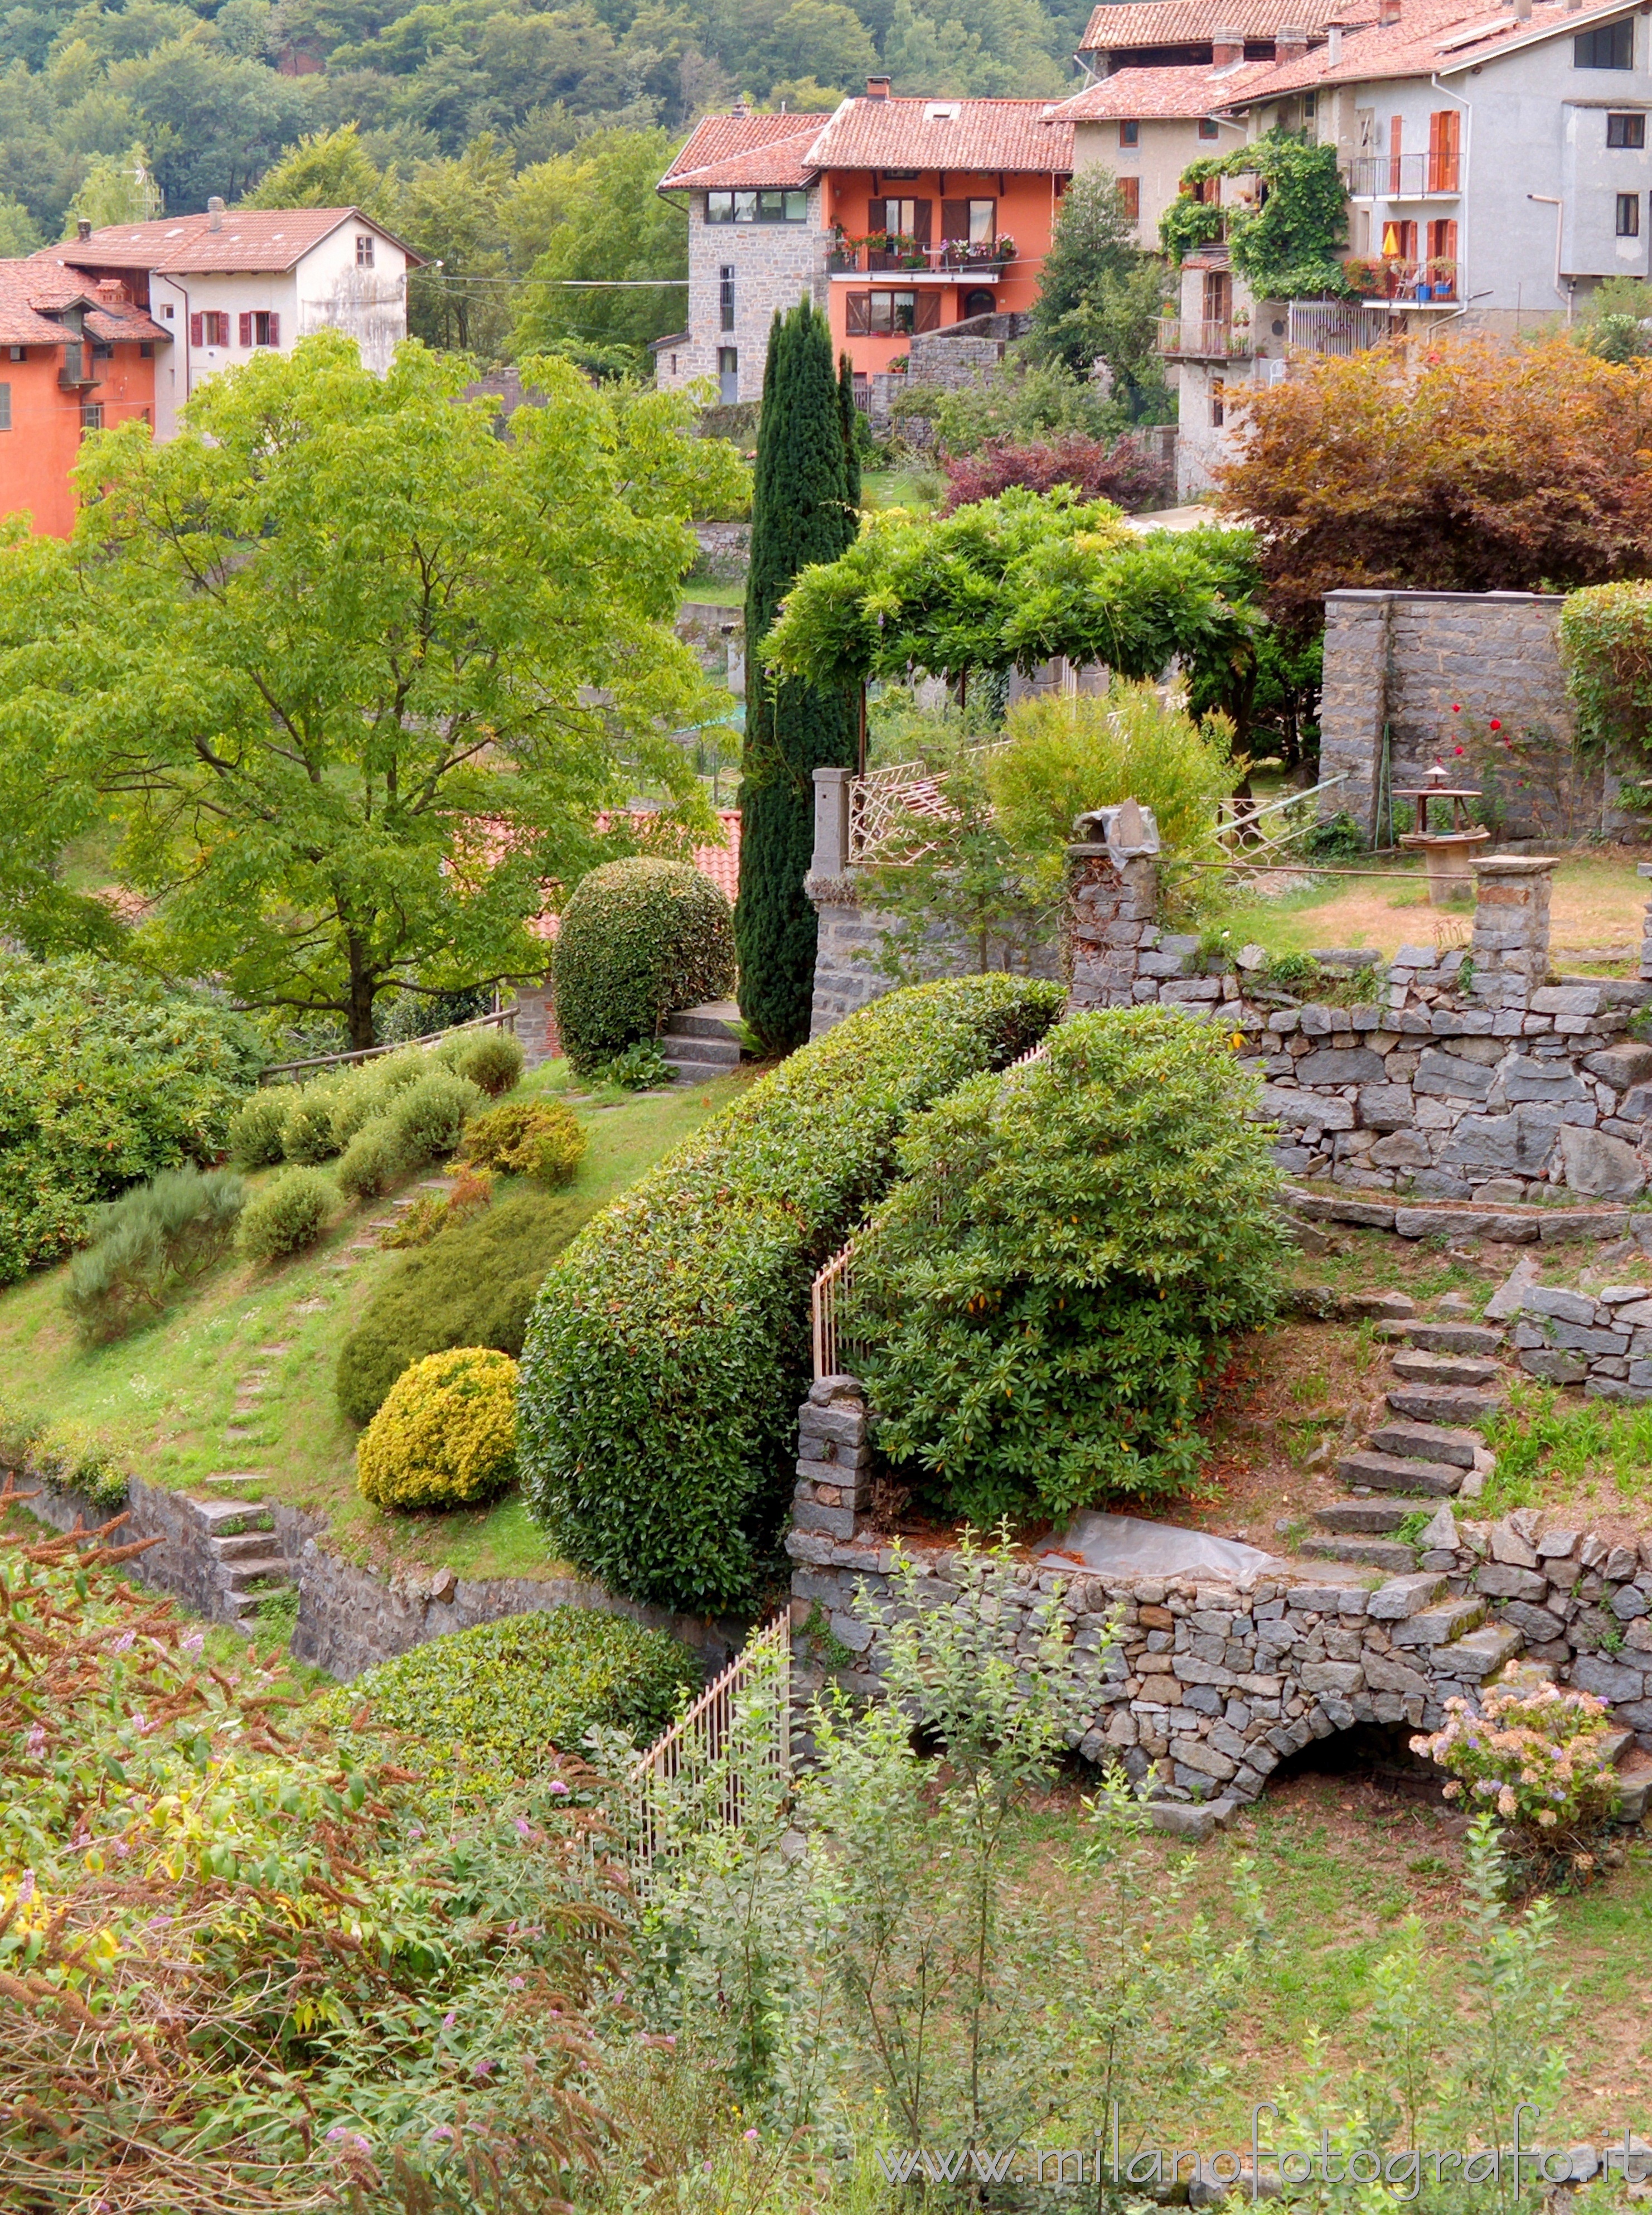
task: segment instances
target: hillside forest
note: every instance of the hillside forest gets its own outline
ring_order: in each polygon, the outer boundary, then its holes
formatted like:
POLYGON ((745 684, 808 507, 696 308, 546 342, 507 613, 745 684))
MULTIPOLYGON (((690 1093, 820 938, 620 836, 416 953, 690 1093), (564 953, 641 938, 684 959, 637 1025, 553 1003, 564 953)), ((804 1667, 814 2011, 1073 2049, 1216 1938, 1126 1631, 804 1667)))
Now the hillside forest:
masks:
POLYGON ((797 110, 829 108, 878 69, 909 94, 1040 96, 1061 93, 1074 79, 1071 56, 1089 9, 1079 0, 582 0, 544 9, 525 0, 21 0, 0 13, 0 257, 25 254, 88 218, 94 224, 200 210, 213 193, 232 205, 363 204, 427 258, 409 304, 415 334, 495 359, 546 347, 627 356, 681 317, 682 289, 570 292, 549 279, 681 277, 686 270, 685 214, 654 198, 653 183, 695 117, 734 98, 797 110))

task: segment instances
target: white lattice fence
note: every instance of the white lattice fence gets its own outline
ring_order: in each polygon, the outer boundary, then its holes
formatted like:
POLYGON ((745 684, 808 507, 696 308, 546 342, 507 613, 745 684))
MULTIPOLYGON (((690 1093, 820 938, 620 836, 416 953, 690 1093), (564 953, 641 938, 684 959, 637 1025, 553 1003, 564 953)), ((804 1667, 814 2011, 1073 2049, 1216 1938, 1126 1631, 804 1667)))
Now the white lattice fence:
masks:
MULTIPOLYGON (((932 771, 921 762, 908 762, 878 770, 852 782, 849 792, 848 861, 854 864, 887 859, 909 864, 932 850, 933 843, 922 840, 921 825, 927 819, 939 823, 956 819, 958 811, 944 792, 946 773, 932 771)), ((996 743, 969 750, 964 759, 982 764, 1000 748, 996 743)))

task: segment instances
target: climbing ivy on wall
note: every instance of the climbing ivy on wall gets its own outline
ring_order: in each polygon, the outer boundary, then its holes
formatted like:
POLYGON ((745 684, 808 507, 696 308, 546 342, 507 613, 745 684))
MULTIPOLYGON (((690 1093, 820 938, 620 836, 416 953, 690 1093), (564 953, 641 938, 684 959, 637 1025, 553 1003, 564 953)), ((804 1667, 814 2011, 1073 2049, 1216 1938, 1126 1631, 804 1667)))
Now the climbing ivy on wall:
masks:
POLYGON ((1160 245, 1177 267, 1196 248, 1221 238, 1225 229, 1233 267, 1259 299, 1349 295, 1352 289, 1337 257, 1345 241, 1345 193, 1333 144, 1312 144, 1292 133, 1276 128, 1260 139, 1221 155, 1196 159, 1182 174, 1180 194, 1160 219, 1160 245), (1252 207, 1214 206, 1198 198, 1196 187, 1209 179, 1253 173, 1259 181, 1258 204, 1252 207))

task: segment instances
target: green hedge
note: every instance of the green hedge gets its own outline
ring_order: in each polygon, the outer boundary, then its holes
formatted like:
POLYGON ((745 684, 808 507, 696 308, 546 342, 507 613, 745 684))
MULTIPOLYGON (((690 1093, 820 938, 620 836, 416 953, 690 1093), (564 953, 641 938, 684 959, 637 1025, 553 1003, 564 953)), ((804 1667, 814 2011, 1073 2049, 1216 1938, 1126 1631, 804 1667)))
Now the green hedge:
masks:
POLYGON ((1600 745, 1624 745, 1644 755, 1652 752, 1652 583, 1637 580, 1589 587, 1568 594, 1561 612, 1558 641, 1566 684, 1576 711, 1580 739, 1600 745))
POLYGON ((558 1027, 564 1048, 577 1071, 586 1076, 639 1040, 652 1040, 661 1021, 672 1011, 719 998, 733 986, 735 963, 732 913, 724 895, 690 864, 645 856, 627 858, 597 868, 582 879, 566 905, 554 949, 554 996, 558 1027))
POLYGON ((1060 1013, 1062 994, 1055 984, 997 975, 930 984, 878 1000, 787 1061, 674 1151, 585 1230, 547 1278, 527 1335, 518 1402, 520 1473, 525 1494, 560 1550, 617 1592, 682 1608, 719 1610, 748 1605, 790 1503, 797 1407, 808 1382, 809 1289, 812 1275, 892 1177, 895 1139, 913 1115, 975 1075, 1005 1065, 1035 1042, 1060 1013))
POLYGON ((350 1735, 387 1731, 407 1733, 418 1743, 401 1755, 434 1782, 493 1792, 535 1775, 551 1764, 556 1752, 578 1753, 584 1734, 597 1726, 626 1730, 639 1744, 648 1744, 670 1721, 682 1692, 698 1690, 701 1673, 690 1650, 664 1632, 646 1629, 627 1617, 572 1607, 514 1616, 434 1639, 367 1672, 323 1697, 314 1712, 319 1721, 350 1735))
POLYGON ((168 991, 150 979, 86 957, 44 963, 0 954, 0 1285, 16 1281, 34 1267, 62 1259, 85 1239, 88 1208, 185 1161, 209 1164, 223 1151, 237 1107, 265 1058, 248 1022, 211 1000, 168 991))
POLYGON ((377 1289, 340 1350, 334 1383, 339 1405, 347 1419, 361 1426, 369 1422, 404 1369, 429 1353, 460 1347, 489 1347, 514 1357, 520 1355, 532 1303, 554 1257, 590 1218, 591 1205, 570 1197, 521 1191, 464 1224, 442 1230, 429 1245, 411 1253, 377 1289))

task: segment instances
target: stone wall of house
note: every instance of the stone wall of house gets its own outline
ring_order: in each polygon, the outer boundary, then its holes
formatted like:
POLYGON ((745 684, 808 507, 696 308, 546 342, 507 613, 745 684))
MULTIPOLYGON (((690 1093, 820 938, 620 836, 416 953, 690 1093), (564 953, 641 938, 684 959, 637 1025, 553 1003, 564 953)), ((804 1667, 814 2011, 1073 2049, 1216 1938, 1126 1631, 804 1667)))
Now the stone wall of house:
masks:
MULTIPOLYGON (((1512 592, 1478 594, 1340 590, 1326 595, 1319 773, 1344 781, 1319 797, 1322 815, 1347 812, 1367 834, 1386 844, 1375 819, 1383 736, 1388 731, 1390 790, 1416 787, 1436 758, 1464 769, 1454 781, 1481 788, 1496 809, 1497 830, 1506 838, 1561 839, 1590 830, 1627 831, 1633 820, 1619 806, 1618 773, 1574 755, 1575 722, 1560 665, 1557 639, 1563 596, 1512 592)), ((1402 828, 1410 828, 1409 809, 1397 802, 1402 828)))
MULTIPOLYGON (((1255 1801, 1280 1763, 1310 1743, 1361 1723, 1439 1729, 1447 1698, 1470 1699, 1517 1657, 1606 1701, 1642 1749, 1652 1749, 1652 1541, 1626 1547, 1524 1510, 1492 1524, 1460 1517, 1443 1500, 1425 1533, 1417 1571, 1386 1579, 1352 1572, 1336 1580, 1311 1566, 1268 1558, 1233 1579, 1205 1569, 1177 1576, 1105 1575, 1023 1566, 1011 1604, 1030 1643, 1053 1610, 1064 1622, 1090 1697, 1073 1743, 1086 1759, 1116 1758, 1171 1809, 1255 1801)), ((837 1376, 819 1380, 799 1411, 798 1479, 787 1548, 793 1562, 792 1612, 801 1690, 822 1681, 828 1637, 852 1657, 838 1680, 867 1697, 880 1692, 883 1636, 854 1600, 863 1592, 888 1620, 906 1604, 894 1580, 895 1543, 870 1522, 874 1431, 858 1380, 837 1376)), ((920 1605, 946 1607, 960 1592, 951 1547, 914 1544, 920 1605)), ((1642 1764, 1626 1779, 1624 1814, 1641 1819, 1652 1766, 1642 1764)))
POLYGON ((684 334, 674 342, 667 341, 655 347, 656 382, 663 388, 676 387, 701 378, 718 383, 719 351, 731 347, 737 353, 737 402, 760 401, 770 325, 775 311, 786 312, 804 298, 825 306, 827 235, 823 226, 822 187, 817 184, 810 189, 808 218, 804 224, 707 224, 705 195, 691 194, 688 216, 689 268, 684 334), (734 328, 722 329, 720 269, 726 266, 734 268, 734 328))

